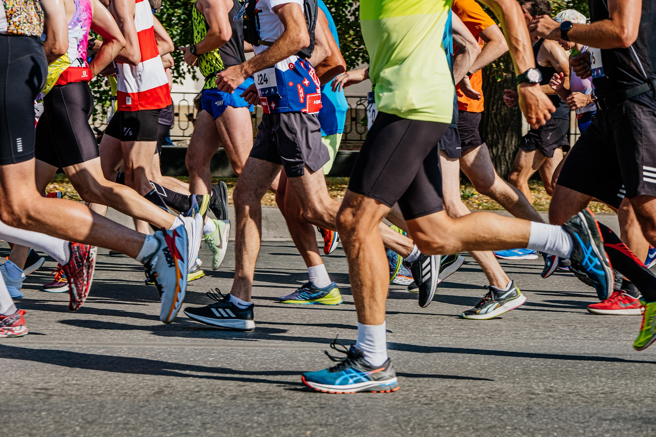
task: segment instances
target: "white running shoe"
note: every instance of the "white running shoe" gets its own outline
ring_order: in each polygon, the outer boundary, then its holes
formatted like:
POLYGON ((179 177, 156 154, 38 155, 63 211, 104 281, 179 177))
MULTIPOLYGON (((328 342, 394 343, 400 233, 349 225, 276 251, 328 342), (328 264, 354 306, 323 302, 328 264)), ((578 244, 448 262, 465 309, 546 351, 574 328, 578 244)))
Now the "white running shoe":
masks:
MULTIPOLYGON (((187 260, 197 260, 203 234, 203 218, 200 213, 196 213, 191 217, 187 217, 180 215, 179 217, 184 223, 189 241, 187 260)), ((196 262, 188 262, 188 274, 194 267, 196 262)))
POLYGON ((0 272, 2 273, 2 277, 12 299, 22 299, 24 296, 21 291, 23 283, 26 278, 24 274, 17 280, 10 278, 6 268, 5 263, 0 266, 0 272))
POLYGON ((208 249, 212 252, 212 269, 217 270, 222 263, 226 255, 228 248, 228 242, 230 231, 230 222, 227 220, 221 220, 211 219, 215 224, 216 229, 212 234, 204 235, 203 239, 207 245, 208 249))

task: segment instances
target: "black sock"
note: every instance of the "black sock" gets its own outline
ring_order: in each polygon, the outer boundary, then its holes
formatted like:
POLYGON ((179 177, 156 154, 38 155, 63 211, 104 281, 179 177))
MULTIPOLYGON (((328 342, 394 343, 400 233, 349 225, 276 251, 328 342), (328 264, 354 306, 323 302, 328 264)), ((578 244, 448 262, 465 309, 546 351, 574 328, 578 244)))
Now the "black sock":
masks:
POLYGON ((627 294, 635 298, 639 298, 640 297, 640 293, 636 286, 632 283, 626 279, 622 280, 621 290, 627 294))
POLYGON ((125 185, 125 175, 124 173, 119 171, 117 174, 116 181, 116 183, 123 185, 125 185))
POLYGON ((182 213, 188 211, 191 207, 191 200, 189 195, 184 195, 174 191, 168 189, 158 184, 151 181, 151 183, 160 195, 166 204, 175 210, 182 213))
POLYGON ((656 302, 656 277, 651 272, 619 238, 615 233, 606 226, 599 222, 599 226, 604 242, 604 247, 612 264, 613 268, 619 271, 635 285, 647 302, 656 302))
POLYGON ((154 188, 153 190, 146 195, 144 197, 152 203, 164 210, 164 211, 169 212, 168 208, 166 204, 162 198, 157 192, 154 188))

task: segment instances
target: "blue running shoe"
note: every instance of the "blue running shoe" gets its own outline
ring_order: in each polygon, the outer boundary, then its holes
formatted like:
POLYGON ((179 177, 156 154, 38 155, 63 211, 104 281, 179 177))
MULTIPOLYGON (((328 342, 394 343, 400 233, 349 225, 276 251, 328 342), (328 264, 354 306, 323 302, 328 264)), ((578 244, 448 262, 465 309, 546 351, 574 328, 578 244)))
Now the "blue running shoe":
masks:
POLYGON ((649 268, 653 267, 656 263, 656 249, 652 246, 650 246, 647 258, 645 262, 646 267, 649 268))
POLYGON ((396 374, 389 359, 381 366, 372 366, 365 360, 363 351, 353 345, 348 349, 344 346, 333 341, 330 348, 347 355, 343 359, 326 354, 333 361, 340 363, 325 370, 303 373, 302 382, 309 387, 319 392, 337 394, 349 394, 360 392, 389 393, 398 390, 399 386, 396 374))
POLYGON ((389 249, 386 250, 390 274, 390 283, 393 283, 399 273, 400 269, 402 266, 403 259, 400 255, 393 251, 389 249))
POLYGON ((327 286, 323 288, 316 287, 310 280, 292 294, 278 298, 280 302, 286 304, 308 305, 312 304, 333 305, 338 305, 342 303, 342 298, 339 290, 335 282, 332 282, 327 286))
POLYGON ((544 267, 541 273, 541 277, 545 279, 552 275, 559 267, 559 258, 558 256, 545 253, 541 253, 544 260, 544 267))
POLYGON ((537 252, 535 250, 525 249, 512 249, 499 251, 494 252, 495 256, 500 259, 511 260, 533 260, 538 258, 537 252))
POLYGON ((597 223, 590 209, 586 209, 571 218, 563 225, 563 229, 571 235, 574 245, 570 258, 571 262, 571 271, 583 282, 594 287, 600 300, 606 300, 614 290, 614 274, 603 245, 603 240, 597 223))

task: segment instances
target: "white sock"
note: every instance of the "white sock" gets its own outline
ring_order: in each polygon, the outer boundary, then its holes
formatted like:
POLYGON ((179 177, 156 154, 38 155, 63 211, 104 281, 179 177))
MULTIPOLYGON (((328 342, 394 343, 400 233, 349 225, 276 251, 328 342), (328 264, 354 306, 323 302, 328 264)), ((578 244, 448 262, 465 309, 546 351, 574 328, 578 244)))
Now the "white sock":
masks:
POLYGON ((23 276, 23 270, 19 268, 16 264, 9 260, 7 260, 4 265, 7 273, 11 280, 18 280, 22 278, 23 276))
POLYGON ((205 235, 209 235, 213 234, 216 230, 216 225, 214 221, 210 219, 208 219, 205 223, 203 229, 203 234, 205 235))
POLYGON ((569 259, 573 249, 573 242, 571 237, 562 227, 543 223, 531 222, 531 226, 529 240, 527 248, 555 255, 563 259, 569 259))
POLYGON ((14 314, 17 310, 1 275, 0 276, 0 315, 10 315, 14 314))
POLYGON ((413 262, 417 260, 421 254, 421 253, 416 245, 415 245, 410 255, 404 259, 408 262, 413 262))
POLYGON ((328 274, 324 264, 319 264, 321 265, 313 266, 308 268, 308 272, 310 281, 317 287, 322 288, 326 287, 331 284, 331 280, 328 274))
POLYGON ((230 301, 232 303, 241 309, 245 309, 249 307, 251 304, 250 302, 247 302, 240 299, 231 294, 229 295, 230 301))
POLYGON ((140 251, 135 260, 142 263, 152 255, 159 248, 159 244, 157 239, 152 235, 147 235, 145 239, 144 243, 140 251))
POLYGON ((388 358, 386 343, 386 322, 380 325, 365 325, 358 322, 358 339, 355 345, 364 352, 365 360, 373 366, 379 366, 385 363, 388 358))
POLYGON ((169 229, 170 230, 172 230, 177 228, 180 226, 184 226, 184 222, 178 217, 176 217, 173 224, 169 229))
POLYGON ((0 222, 0 239, 16 244, 32 248, 36 250, 44 252, 56 260, 59 264, 64 265, 68 263, 70 259, 70 251, 68 242, 51 236, 36 232, 28 231, 12 227, 0 222))

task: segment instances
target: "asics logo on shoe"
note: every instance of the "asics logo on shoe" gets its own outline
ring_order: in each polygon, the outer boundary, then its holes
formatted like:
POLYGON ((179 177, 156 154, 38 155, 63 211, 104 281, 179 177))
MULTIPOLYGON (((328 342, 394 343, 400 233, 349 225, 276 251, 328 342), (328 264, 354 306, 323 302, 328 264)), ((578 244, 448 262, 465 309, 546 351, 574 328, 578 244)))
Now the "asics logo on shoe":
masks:
POLYGON ((576 237, 583 250, 584 257, 582 261, 582 265, 586 268, 587 271, 591 271, 595 273, 601 275, 605 273, 601 270, 594 268, 596 265, 600 265, 600 261, 596 258, 592 247, 590 246, 586 247, 581 239, 578 234, 575 234, 576 237))
POLYGON ((335 385, 341 385, 345 382, 347 384, 352 384, 360 382, 367 382, 371 379, 368 378, 368 374, 372 374, 377 372, 382 369, 378 369, 368 372, 364 373, 360 371, 353 369, 348 369, 343 371, 344 375, 336 380, 335 385))
POLYGON ((173 258, 168 247, 165 247, 163 250, 164 255, 168 265, 171 268, 175 266, 175 263, 173 258))
POLYGON ((217 317, 230 318, 228 317, 236 318, 235 314, 229 309, 213 308, 211 308, 211 310, 217 317))

